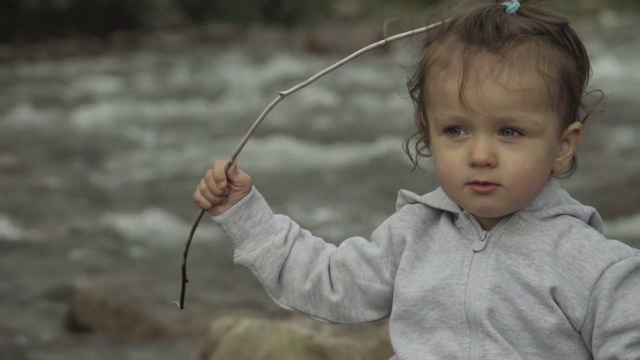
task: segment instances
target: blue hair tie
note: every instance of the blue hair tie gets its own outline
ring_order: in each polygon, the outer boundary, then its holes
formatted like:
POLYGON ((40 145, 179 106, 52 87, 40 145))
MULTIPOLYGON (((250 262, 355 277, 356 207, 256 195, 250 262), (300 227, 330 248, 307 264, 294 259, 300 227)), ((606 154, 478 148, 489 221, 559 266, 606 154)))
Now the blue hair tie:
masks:
POLYGON ((506 7, 506 13, 510 15, 515 15, 519 9, 521 4, 520 3, 518 0, 514 0, 510 1, 501 3, 506 7))

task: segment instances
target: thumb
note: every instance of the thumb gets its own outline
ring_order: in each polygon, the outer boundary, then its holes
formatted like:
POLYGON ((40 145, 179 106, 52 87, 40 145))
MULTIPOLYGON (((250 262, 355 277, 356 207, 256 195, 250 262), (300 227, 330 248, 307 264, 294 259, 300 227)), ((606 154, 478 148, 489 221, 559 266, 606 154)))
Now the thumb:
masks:
POLYGON ((246 182, 249 177, 246 173, 240 170, 237 164, 237 162, 233 162, 229 168, 227 172, 227 176, 230 182, 243 184, 241 183, 246 182))

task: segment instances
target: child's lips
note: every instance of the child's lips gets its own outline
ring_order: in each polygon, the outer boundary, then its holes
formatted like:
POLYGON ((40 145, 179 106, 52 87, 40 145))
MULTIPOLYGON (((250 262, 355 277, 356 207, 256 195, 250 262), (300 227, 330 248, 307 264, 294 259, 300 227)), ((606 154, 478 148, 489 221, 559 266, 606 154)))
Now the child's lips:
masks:
POLYGON ((470 188, 475 192, 477 193, 484 194, 488 194, 495 191, 499 186, 499 184, 493 182, 487 181, 480 181, 476 180, 478 181, 473 181, 469 183, 470 188))

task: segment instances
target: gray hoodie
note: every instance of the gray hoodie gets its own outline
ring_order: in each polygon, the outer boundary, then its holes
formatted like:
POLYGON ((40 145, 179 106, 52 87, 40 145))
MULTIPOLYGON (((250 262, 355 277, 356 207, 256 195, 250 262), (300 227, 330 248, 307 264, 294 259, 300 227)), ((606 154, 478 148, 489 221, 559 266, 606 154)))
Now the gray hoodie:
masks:
POLYGON ((396 211, 372 233, 370 240, 360 237, 347 238, 338 246, 326 242, 303 229, 288 217, 274 214, 255 187, 248 196, 225 213, 213 218, 234 242, 234 263, 248 267, 261 282, 275 302, 284 308, 305 314, 319 320, 336 323, 371 322, 389 317, 390 337, 397 359, 640 359, 640 251, 617 241, 605 239, 601 233, 602 220, 595 210, 573 199, 552 179, 539 196, 526 208, 517 212, 489 231, 484 231, 470 214, 462 210, 439 189, 422 196, 403 190, 399 192, 396 211))

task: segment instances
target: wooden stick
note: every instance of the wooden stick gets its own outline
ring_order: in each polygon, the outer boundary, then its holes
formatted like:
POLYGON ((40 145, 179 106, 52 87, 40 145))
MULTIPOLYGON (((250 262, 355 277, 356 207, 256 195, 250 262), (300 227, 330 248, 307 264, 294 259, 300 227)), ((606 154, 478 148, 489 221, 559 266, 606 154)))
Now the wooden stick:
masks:
MULTIPOLYGON (((311 77, 305 81, 285 91, 279 92, 277 97, 266 107, 258 118, 253 124, 243 138, 228 162, 225 170, 228 171, 230 167, 235 161, 237 157, 260 124, 277 104, 290 95, 308 86, 319 79, 359 56, 365 53, 394 41, 412 36, 416 34, 427 32, 448 21, 447 19, 433 24, 389 37, 375 43, 369 45, 355 52, 311 77)), ((190 247, 195 231, 206 210, 202 210, 192 227, 183 253, 181 293, 179 302, 174 302, 181 310, 184 309, 184 303, 186 292, 186 284, 188 283, 187 272, 187 260, 190 247)))

